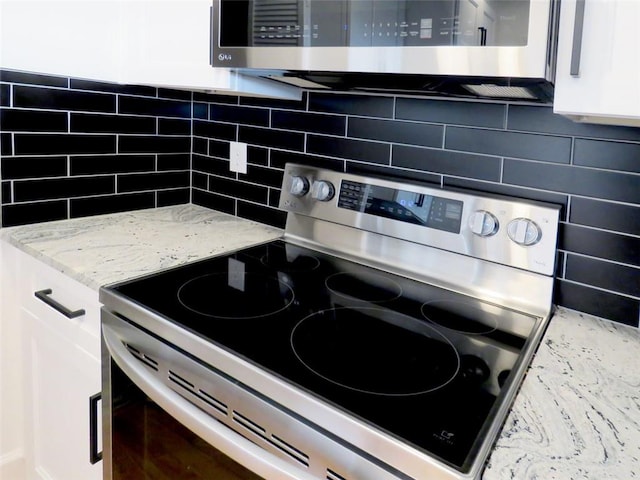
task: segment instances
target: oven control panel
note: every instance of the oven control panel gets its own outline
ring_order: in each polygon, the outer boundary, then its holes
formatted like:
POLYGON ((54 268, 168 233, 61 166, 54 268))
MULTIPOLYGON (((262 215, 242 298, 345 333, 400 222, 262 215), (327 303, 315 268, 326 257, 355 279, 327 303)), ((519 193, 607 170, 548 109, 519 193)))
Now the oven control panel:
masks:
POLYGON ((424 185, 390 181, 386 179, 349 174, 289 163, 285 170, 279 208, 295 214, 438 248, 548 275, 554 275, 560 206, 510 197, 470 192, 457 189, 448 190, 424 185))

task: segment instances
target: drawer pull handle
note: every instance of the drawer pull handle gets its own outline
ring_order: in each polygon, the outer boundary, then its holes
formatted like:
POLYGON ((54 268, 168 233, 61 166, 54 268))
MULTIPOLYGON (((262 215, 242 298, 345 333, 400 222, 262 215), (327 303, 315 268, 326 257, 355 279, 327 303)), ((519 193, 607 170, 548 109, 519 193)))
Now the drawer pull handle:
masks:
POLYGON ((99 404, 101 402, 102 396, 101 391, 89 397, 89 417, 90 421, 89 424, 90 430, 89 434, 90 450, 90 463, 93 465, 99 462, 103 457, 103 453, 98 450, 98 441, 100 434, 98 430, 99 404))
POLYGON ((74 311, 70 310, 49 296, 52 294, 52 289, 43 289, 45 290, 36 291, 35 296, 51 307, 59 312, 68 318, 75 318, 86 314, 85 309, 79 309, 74 311))

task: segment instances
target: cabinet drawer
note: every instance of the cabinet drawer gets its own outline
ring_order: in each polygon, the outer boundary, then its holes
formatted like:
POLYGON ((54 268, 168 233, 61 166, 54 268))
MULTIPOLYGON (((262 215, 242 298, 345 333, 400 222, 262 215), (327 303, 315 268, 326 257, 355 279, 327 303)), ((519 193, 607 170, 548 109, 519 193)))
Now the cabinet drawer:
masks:
POLYGON ((11 254, 16 255, 19 272, 17 290, 18 299, 23 308, 29 311, 39 318, 46 318, 50 326, 71 341, 75 341, 75 337, 84 338, 88 335, 96 339, 99 347, 100 328, 98 292, 77 281, 39 260, 13 247, 11 254))

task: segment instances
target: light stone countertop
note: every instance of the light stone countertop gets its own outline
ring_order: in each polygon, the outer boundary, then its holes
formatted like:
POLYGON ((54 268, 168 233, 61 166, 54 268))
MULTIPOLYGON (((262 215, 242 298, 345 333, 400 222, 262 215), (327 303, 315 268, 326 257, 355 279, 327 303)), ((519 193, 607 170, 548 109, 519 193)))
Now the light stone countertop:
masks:
MULTIPOLYGON (((483 480, 625 480, 640 479, 640 330, 561 308, 553 317, 492 453, 483 480)), ((0 229, 0 237, 44 262, 96 290, 101 286, 279 237, 281 230, 193 205, 183 205, 145 210, 0 229)))
POLYGON ((50 222, 0 229, 0 238, 97 291, 100 286, 128 279, 228 251, 271 240, 283 235, 282 230, 202 207, 189 204, 50 222))

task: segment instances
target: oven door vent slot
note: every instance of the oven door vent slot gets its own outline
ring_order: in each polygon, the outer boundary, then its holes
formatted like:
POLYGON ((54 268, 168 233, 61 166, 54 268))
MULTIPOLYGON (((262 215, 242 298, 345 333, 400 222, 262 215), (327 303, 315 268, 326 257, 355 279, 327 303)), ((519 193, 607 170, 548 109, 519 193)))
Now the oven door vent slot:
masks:
POLYGON ((297 448, 285 441, 274 435, 273 434, 268 442, 278 449, 306 467, 309 467, 309 456, 297 448))
POLYGON ((125 346, 133 356, 137 358, 137 359, 157 372, 158 370, 158 362, 149 356, 127 343, 124 343, 125 346))
POLYGON ((228 409, 227 405, 201 389, 197 388, 194 383, 193 383, 169 369, 168 374, 168 380, 179 386, 187 392, 225 416, 228 416, 228 409))
POLYGON ((346 478, 338 474, 332 470, 328 468, 327 467, 326 476, 326 480, 347 480, 346 478))
POLYGON ((203 390, 199 389, 196 394, 198 398, 210 406, 226 416, 228 415, 228 409, 227 405, 220 401, 203 390))
POLYGON ((263 439, 269 441, 265 429, 256 423, 252 421, 243 415, 234 410, 233 411, 233 420, 240 425, 251 432, 257 435, 263 439))
POLYGON ((194 384, 188 381, 181 376, 170 370, 169 371, 169 380, 170 380, 189 390, 193 391, 195 387, 194 388, 194 384))

